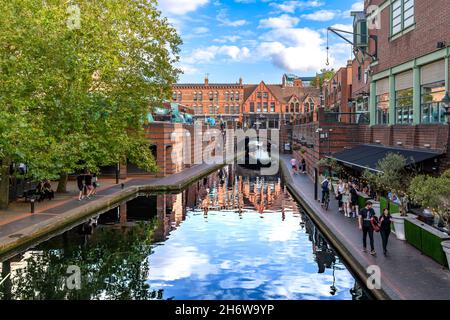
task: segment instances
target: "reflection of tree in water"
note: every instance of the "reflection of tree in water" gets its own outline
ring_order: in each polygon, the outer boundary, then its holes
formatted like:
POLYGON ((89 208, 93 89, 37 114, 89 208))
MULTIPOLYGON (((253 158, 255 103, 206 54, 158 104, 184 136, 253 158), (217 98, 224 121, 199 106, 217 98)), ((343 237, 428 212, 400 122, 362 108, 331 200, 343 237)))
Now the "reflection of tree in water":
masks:
POLYGON ((131 228, 102 228, 97 230, 88 243, 82 244, 72 241, 63 241, 62 249, 53 249, 60 248, 50 241, 35 249, 34 253, 24 261, 25 268, 20 268, 11 280, 12 286, 11 299, 118 299, 123 300, 162 299, 163 294, 162 290, 152 292, 146 282, 149 269, 148 256, 150 252, 151 238, 154 227, 154 223, 140 223, 131 228), (71 265, 79 266, 81 273, 81 290, 69 290, 65 285, 67 268, 71 265))

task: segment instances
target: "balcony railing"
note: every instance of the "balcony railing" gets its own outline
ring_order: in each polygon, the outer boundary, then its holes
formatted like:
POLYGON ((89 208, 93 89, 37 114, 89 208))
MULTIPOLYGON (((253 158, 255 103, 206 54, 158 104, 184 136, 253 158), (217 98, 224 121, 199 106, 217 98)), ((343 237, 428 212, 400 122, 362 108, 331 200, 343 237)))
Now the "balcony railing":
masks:
POLYGON ((344 113, 342 112, 323 112, 321 117, 319 118, 321 122, 330 123, 339 123, 360 124, 368 124, 370 123, 370 119, 369 112, 344 113))

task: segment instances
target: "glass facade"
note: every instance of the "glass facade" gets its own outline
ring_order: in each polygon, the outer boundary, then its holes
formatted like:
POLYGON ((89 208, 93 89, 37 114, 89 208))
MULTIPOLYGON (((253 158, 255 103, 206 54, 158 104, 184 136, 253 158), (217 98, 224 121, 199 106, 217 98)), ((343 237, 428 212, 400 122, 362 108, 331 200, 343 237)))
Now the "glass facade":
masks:
POLYGON ((397 91, 396 90, 395 113, 396 117, 395 118, 396 124, 413 124, 414 119, 413 118, 414 113, 413 110, 413 88, 406 89, 397 91))
POLYGON ((444 106, 441 102, 445 94, 445 81, 441 81, 435 83, 423 85, 421 87, 421 123, 446 123, 446 118, 445 114, 446 110, 444 106))
POLYGON ((376 123, 379 124, 388 124, 389 118, 389 93, 384 93, 386 94, 377 95, 376 98, 376 123))

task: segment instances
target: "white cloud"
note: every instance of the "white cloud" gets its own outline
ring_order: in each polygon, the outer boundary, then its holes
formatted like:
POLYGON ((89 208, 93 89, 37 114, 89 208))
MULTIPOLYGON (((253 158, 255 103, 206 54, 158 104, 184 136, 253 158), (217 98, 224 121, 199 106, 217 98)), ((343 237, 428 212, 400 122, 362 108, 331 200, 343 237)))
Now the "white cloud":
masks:
POLYGON ((212 40, 215 42, 222 43, 231 42, 233 43, 241 39, 241 37, 237 35, 233 35, 229 36, 223 36, 220 38, 212 40))
POLYGON ((160 0, 159 5, 162 11, 165 13, 176 15, 183 15, 190 12, 196 11, 200 7, 205 5, 209 3, 209 0, 160 0))
POLYGON ((258 53, 263 57, 270 58, 273 64, 281 69, 293 72, 307 72, 318 71, 323 67, 326 60, 326 52, 324 49, 324 41, 319 32, 306 28, 292 28, 286 29, 271 30, 260 38, 263 42, 258 46, 258 53))
POLYGON ((225 45, 223 46, 212 46, 201 48, 195 49, 190 56, 183 59, 184 62, 189 64, 202 63, 207 63, 217 59, 219 57, 223 57, 228 58, 234 61, 240 61, 249 57, 250 57, 250 51, 247 47, 229 46, 225 45))
POLYGON ((188 75, 195 75, 200 73, 200 70, 193 66, 188 64, 183 64, 178 67, 183 71, 183 74, 188 75))
POLYGON ((283 12, 292 13, 299 9, 302 9, 310 7, 318 7, 323 5, 323 1, 313 0, 310 0, 306 1, 285 1, 281 3, 270 3, 270 6, 274 7, 274 8, 283 12))
POLYGON ((303 14, 302 17, 308 20, 319 21, 328 21, 333 19, 337 16, 337 12, 336 11, 328 10, 320 10, 315 12, 307 14, 303 14))
POLYGON ((245 25, 248 23, 247 20, 243 19, 235 20, 230 20, 227 15, 227 11, 224 9, 222 9, 218 14, 216 17, 217 21, 219 21, 223 26, 238 27, 245 25))
POLYGON ((208 33, 209 31, 209 29, 205 27, 196 27, 198 28, 194 28, 193 32, 196 34, 201 34, 208 33))
POLYGON ((299 19, 295 17, 290 16, 286 14, 284 14, 278 17, 273 17, 265 19, 260 20, 259 28, 272 28, 276 29, 285 28, 291 28, 295 26, 299 21, 299 19))
POLYGON ((363 11, 364 9, 364 1, 359 1, 352 4, 350 11, 363 11))

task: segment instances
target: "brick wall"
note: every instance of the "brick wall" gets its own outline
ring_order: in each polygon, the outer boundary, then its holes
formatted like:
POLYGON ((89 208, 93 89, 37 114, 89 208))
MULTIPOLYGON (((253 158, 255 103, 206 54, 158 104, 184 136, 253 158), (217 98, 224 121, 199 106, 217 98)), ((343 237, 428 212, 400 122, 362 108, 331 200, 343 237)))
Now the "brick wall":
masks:
MULTIPOLYGON (((450 5, 448 0, 415 0, 415 29, 393 40, 390 39, 390 31, 391 27, 390 16, 390 6, 383 10, 381 14, 381 29, 370 32, 378 36, 378 50, 379 64, 372 69, 376 73, 437 50, 436 45, 438 41, 444 41, 448 46, 450 43, 449 23, 450 19, 450 5)), ((366 5, 379 5, 385 0, 374 0, 372 1, 366 1, 366 5)))

